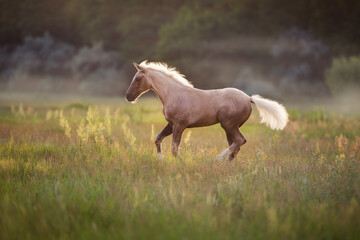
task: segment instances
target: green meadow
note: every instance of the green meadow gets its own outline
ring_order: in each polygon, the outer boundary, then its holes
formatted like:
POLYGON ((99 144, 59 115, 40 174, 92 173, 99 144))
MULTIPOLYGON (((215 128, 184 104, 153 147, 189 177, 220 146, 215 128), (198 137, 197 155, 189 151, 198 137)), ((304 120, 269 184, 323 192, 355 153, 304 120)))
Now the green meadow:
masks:
POLYGON ((155 136, 166 124, 162 114, 160 101, 146 97, 134 105, 123 101, 94 103, 80 102, 21 103, 17 101, 5 102, 0 105, 0 239, 233 239, 360 239, 360 114, 334 112, 320 108, 306 109, 288 107, 290 122, 284 131, 274 131, 260 124, 256 109, 241 129, 247 140, 234 162, 216 162, 215 157, 228 147, 225 134, 219 125, 205 128, 187 129, 184 133, 180 147, 181 160, 172 157, 170 149, 171 136, 163 141, 164 160, 158 160, 154 143, 155 136))

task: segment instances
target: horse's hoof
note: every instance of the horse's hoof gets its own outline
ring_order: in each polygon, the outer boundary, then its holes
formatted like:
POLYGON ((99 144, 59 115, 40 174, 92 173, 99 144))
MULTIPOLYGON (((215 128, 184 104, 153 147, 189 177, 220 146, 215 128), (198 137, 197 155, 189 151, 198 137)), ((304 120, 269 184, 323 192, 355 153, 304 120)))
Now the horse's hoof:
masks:
POLYGON ((216 159, 216 161, 221 161, 225 159, 229 158, 229 157, 231 153, 232 152, 228 149, 227 149, 219 155, 216 159))
POLYGON ((162 153, 158 153, 158 160, 163 160, 163 156, 162 153))
POLYGON ((223 156, 222 158, 220 155, 216 158, 216 162, 217 160, 218 162, 223 160, 223 156))

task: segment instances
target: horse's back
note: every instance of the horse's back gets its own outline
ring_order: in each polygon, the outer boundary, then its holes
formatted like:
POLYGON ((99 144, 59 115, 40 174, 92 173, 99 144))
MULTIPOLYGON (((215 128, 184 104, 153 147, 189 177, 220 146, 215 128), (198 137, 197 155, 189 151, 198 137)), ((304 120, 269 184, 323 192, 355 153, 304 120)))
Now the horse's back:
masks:
POLYGON ((215 95, 220 106, 222 106, 232 104, 238 106, 236 107, 247 106, 251 106, 250 102, 250 98, 247 94, 240 90, 235 88, 223 88, 225 89, 221 89, 215 90, 217 94, 213 94, 215 95))

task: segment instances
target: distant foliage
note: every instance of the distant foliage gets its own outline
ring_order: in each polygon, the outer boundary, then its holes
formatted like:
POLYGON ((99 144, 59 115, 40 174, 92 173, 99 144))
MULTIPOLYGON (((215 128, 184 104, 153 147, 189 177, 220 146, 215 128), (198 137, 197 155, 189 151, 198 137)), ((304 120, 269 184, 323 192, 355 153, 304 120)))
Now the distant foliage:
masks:
POLYGON ((324 71, 330 64, 329 48, 319 40, 314 38, 310 33, 296 28, 292 28, 281 35, 275 44, 271 47, 271 54, 274 60, 274 66, 269 73, 279 80, 279 85, 292 92, 306 92, 310 93, 323 94, 327 92, 325 87, 323 75, 324 71))
MULTIPOLYGON (((202 88, 216 88, 231 85, 230 79, 236 78, 241 72, 240 67, 254 67, 252 72, 258 72, 266 76, 265 82, 274 82, 277 86, 286 85, 286 92, 291 94, 312 92, 328 94, 324 81, 324 69, 328 67, 327 54, 360 54, 360 38, 360 1, 318 0, 307 1, 297 0, 237 0, 174 0, 170 1, 158 0, 149 1, 145 0, 123 1, 115 0, 39 0, 35 1, 13 0, 0 0, 0 89, 21 90, 59 91, 118 95, 125 92, 130 76, 130 63, 134 61, 139 62, 146 59, 165 62, 185 70, 184 74, 193 79, 196 86, 202 88), (269 40, 278 36, 283 36, 269 55, 269 40), (123 60, 121 64, 114 58, 115 54, 123 60), (302 29, 306 31, 289 31, 289 29, 302 29), (52 38, 42 35, 47 31, 52 38), (323 47, 329 46, 330 51, 323 47)), ((262 82, 246 88, 253 89, 259 85, 263 85, 262 82)), ((239 86, 244 83, 234 83, 239 86)))
POLYGON ((332 67, 326 71, 325 76, 326 74, 326 81, 331 90, 334 95, 341 93, 345 90, 356 89, 360 89, 360 56, 355 56, 351 57, 344 57, 334 58, 332 63, 332 67))
POLYGON ((160 55, 164 55, 169 57, 170 53, 176 55, 177 50, 180 50, 185 48, 189 48, 195 40, 206 37, 214 28, 216 24, 216 19, 215 13, 208 9, 203 9, 198 4, 194 7, 184 6, 179 10, 177 14, 173 20, 161 26, 159 30, 159 35, 158 50, 160 55))
POLYGON ((282 34, 273 42, 269 45, 267 54, 263 54, 262 58, 268 58, 266 62, 267 66, 262 68, 262 72, 251 66, 242 66, 236 79, 233 85, 249 94, 260 94, 264 96, 273 96, 282 97, 284 92, 290 95, 294 94, 307 95, 326 95, 329 93, 324 78, 324 70, 331 65, 331 56, 328 46, 308 32, 297 28, 291 28, 282 34))
POLYGON ((84 46, 78 49, 74 46, 54 39, 49 33, 45 33, 43 37, 33 37, 29 36, 25 38, 23 44, 16 47, 12 52, 4 48, 0 50, 0 82, 5 82, 8 89, 25 89, 29 88, 35 90, 55 91, 64 90, 74 92, 119 93, 124 87, 124 83, 118 79, 124 74, 122 69, 124 61, 119 58, 117 52, 104 50, 102 42, 95 43, 91 46, 84 46), (32 79, 31 84, 29 80, 32 79))
POLYGON ((118 50, 127 57, 138 58, 153 54, 151 49, 166 42, 170 43, 175 40, 184 41, 197 35, 214 38, 230 34, 278 34, 292 27, 306 29, 322 39, 327 38, 333 38, 341 43, 348 41, 358 45, 358 40, 360 36, 359 26, 360 18, 360 1, 342 1, 332 0, 328 1, 316 0, 311 1, 261 0, 224 0, 220 1, 210 0, 181 0, 166 1, 160 0, 148 1, 144 0, 124 1, 104 0, 100 1, 88 0, 40 0, 34 1, 10 0, 0 0, 0 45, 8 44, 12 45, 19 44, 23 38, 29 35, 39 35, 46 31, 66 42, 70 42, 78 46, 100 41, 104 42, 105 47, 118 50))

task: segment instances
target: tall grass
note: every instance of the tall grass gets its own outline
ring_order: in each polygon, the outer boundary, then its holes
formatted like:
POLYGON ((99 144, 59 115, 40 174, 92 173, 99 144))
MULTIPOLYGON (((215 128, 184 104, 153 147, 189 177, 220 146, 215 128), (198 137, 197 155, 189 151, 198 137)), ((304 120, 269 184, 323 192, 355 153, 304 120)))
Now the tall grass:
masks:
POLYGON ((233 163, 217 163, 214 159, 227 145, 225 134, 219 126, 185 131, 180 151, 183 161, 171 157, 170 149, 171 137, 165 138, 163 145, 165 159, 157 160, 153 136, 165 126, 161 113, 161 107, 148 100, 139 105, 116 108, 107 107, 69 108, 58 109, 34 106, 32 113, 21 115, 19 109, 6 106, 0 108, 0 239, 187 239, 358 239, 360 235, 360 155, 360 131, 359 116, 343 116, 322 110, 305 111, 290 110, 290 125, 282 132, 273 131, 259 124, 255 114, 241 129, 248 140, 233 163))

